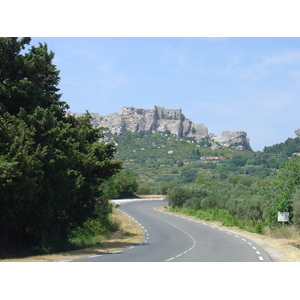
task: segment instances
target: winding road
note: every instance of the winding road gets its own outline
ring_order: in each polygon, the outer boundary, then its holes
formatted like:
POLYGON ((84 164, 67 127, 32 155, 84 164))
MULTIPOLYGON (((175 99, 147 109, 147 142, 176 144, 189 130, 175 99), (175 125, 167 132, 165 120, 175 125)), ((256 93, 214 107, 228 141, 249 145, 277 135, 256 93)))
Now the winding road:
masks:
POLYGON ((114 200, 115 203, 120 205, 119 209, 128 215, 141 225, 145 234, 145 238, 143 242, 114 252, 96 255, 73 260, 71 261, 92 262, 268 262, 272 261, 269 255, 252 241, 229 230, 216 226, 209 225, 202 221, 196 221, 156 210, 155 207, 166 205, 166 202, 159 199, 136 199, 134 200, 114 200))

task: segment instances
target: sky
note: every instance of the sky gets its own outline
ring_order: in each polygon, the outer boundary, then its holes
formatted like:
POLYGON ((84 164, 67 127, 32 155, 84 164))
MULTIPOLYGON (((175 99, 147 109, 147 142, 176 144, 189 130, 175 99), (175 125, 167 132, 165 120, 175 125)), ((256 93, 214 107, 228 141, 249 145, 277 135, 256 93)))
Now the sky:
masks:
POLYGON ((72 112, 95 112, 103 116, 120 111, 123 106, 130 106, 140 108, 151 108, 155 105, 173 109, 182 109, 182 113, 194 123, 207 125, 209 133, 213 133, 219 137, 224 130, 245 130, 249 138, 252 149, 262 151, 265 146, 270 146, 296 136, 294 131, 300 127, 300 38, 276 37, 220 37, 59 37, 33 37, 30 45, 38 45, 38 42, 47 43, 49 49, 55 53, 54 63, 60 71, 61 80, 59 86, 63 101, 68 103, 72 112))

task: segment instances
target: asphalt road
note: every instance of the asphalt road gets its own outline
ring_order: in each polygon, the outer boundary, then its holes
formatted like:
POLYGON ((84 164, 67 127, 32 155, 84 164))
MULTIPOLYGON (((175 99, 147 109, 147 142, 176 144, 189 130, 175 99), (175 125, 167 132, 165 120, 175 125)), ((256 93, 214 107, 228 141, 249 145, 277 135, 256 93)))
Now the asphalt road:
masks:
POLYGON ((167 205, 165 201, 159 200, 115 200, 120 205, 119 209, 130 216, 143 227, 145 234, 145 238, 143 242, 114 252, 77 259, 71 261, 92 262, 268 262, 272 261, 269 255, 252 241, 231 231, 215 226, 210 226, 204 222, 191 220, 156 210, 155 207, 167 205))

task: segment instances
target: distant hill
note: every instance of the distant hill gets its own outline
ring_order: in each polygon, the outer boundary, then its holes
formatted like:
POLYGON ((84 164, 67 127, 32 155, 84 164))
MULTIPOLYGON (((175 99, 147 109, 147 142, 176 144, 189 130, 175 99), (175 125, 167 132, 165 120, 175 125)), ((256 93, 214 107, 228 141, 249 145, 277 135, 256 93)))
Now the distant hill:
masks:
MULTIPOLYGON (((203 124, 195 124, 183 114, 181 109, 164 109, 166 108, 155 105, 153 109, 147 109, 128 107, 123 107, 120 114, 118 113, 112 113, 105 116, 101 116, 97 113, 91 113, 92 118, 91 121, 94 127, 103 127, 108 129, 112 133, 117 136, 124 135, 126 131, 137 133, 145 131, 151 134, 154 133, 168 131, 176 136, 180 138, 186 137, 191 138, 195 138, 197 141, 208 140, 211 144, 212 149, 217 149, 221 146, 232 146, 242 150, 251 150, 250 142, 246 132, 241 130, 231 131, 223 131, 221 137, 217 137, 212 133, 208 133, 208 128, 203 124)), ((80 117, 84 113, 76 113, 68 112, 76 117, 80 117)))
POLYGON ((231 146, 221 146, 217 149, 212 149, 210 141, 203 139, 199 141, 192 137, 184 137, 180 138, 168 131, 162 132, 158 132, 151 134, 147 132, 132 133, 128 131, 121 135, 117 136, 107 132, 105 136, 114 140, 117 146, 117 151, 115 158, 123 161, 124 168, 133 170, 141 183, 147 183, 154 187, 160 182, 166 182, 185 183, 194 182, 198 176, 207 179, 213 178, 222 180, 232 176, 243 176, 247 175, 262 178, 275 175, 279 164, 273 165, 269 166, 268 159, 264 157, 262 160, 257 159, 264 153, 258 153, 248 150, 241 150, 231 146))
MULTIPOLYGON (((202 124, 197 125, 186 119, 180 110, 166 110, 157 106, 152 110, 137 109, 125 107, 121 109, 121 114, 116 113, 103 117, 93 113, 91 121, 94 127, 102 127, 106 141, 114 140, 117 146, 117 151, 115 158, 123 161, 124 169, 132 169, 137 177, 139 182, 150 185, 153 189, 160 183, 164 182, 183 183, 189 183, 194 182, 200 178, 204 180, 212 178, 222 180, 232 176, 247 176, 263 178, 276 176, 278 170, 281 164, 293 156, 300 156, 300 136, 294 139, 290 138, 284 142, 269 147, 265 147, 263 151, 252 151, 246 133, 242 131, 226 131, 222 133, 222 137, 217 137, 212 134, 208 134, 207 128, 202 124), (191 130, 183 130, 183 128, 191 128, 191 130)), ((85 114, 72 114, 79 117, 85 114)))

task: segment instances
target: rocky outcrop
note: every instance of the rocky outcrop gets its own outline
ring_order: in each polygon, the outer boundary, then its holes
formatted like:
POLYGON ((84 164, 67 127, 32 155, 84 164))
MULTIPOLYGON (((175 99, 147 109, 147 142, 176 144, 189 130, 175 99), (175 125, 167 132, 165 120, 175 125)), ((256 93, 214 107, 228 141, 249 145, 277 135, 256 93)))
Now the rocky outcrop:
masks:
POLYGON ((294 131, 298 138, 299 136, 300 138, 300 129, 298 129, 294 131))
POLYGON ((241 130, 237 130, 239 131, 223 131, 221 137, 213 136, 211 136, 211 140, 223 146, 233 146, 241 150, 252 150, 250 146, 250 142, 246 132, 241 130))
MULTIPOLYGON (((151 133, 168 131, 177 136, 178 137, 195 137, 196 140, 206 139, 212 142, 215 150, 219 145, 226 146, 234 146, 242 150, 251 150, 250 144, 246 132, 240 130, 238 131, 224 131, 220 137, 208 133, 208 128, 203 124, 195 124, 190 120, 186 118, 181 109, 165 109, 164 107, 154 106, 154 109, 147 109, 128 107, 123 107, 120 113, 113 113, 106 116, 101 116, 97 113, 91 113, 91 123, 95 128, 102 127, 107 128, 114 134, 121 135, 128 131, 135 133, 142 131, 147 131, 151 133)), ((67 112, 77 117, 85 115, 82 113, 75 113, 67 112)))

